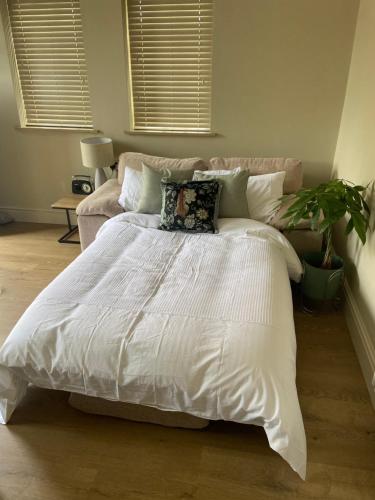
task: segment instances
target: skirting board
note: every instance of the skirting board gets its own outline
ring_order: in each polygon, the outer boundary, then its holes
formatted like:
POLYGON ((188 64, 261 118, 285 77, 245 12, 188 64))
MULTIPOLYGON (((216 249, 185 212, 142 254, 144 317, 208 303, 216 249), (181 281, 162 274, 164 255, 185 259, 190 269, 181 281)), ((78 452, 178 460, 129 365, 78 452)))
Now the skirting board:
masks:
MULTIPOLYGON (((66 215, 64 210, 50 209, 21 208, 15 207, 0 207, 0 211, 6 212, 13 217, 15 221, 22 222, 42 223, 51 224, 61 224, 66 225, 67 223, 66 215)), ((76 216, 70 211, 72 223, 76 224, 76 216)))
POLYGON ((354 295, 346 279, 344 282, 344 287, 346 298, 346 304, 345 313, 348 326, 351 336, 362 370, 374 409, 375 409, 375 347, 373 343, 368 330, 362 318, 354 295))

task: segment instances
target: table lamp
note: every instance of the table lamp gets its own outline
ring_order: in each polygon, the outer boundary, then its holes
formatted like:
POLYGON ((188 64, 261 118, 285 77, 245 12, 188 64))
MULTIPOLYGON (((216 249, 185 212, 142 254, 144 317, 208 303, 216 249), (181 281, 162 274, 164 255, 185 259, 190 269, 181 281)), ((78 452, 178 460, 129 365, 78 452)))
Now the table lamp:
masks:
POLYGON ((90 137, 80 140, 82 160, 83 166, 96 169, 95 176, 95 190, 106 181, 107 177, 103 169, 112 166, 114 162, 113 146, 112 139, 105 137, 90 137))

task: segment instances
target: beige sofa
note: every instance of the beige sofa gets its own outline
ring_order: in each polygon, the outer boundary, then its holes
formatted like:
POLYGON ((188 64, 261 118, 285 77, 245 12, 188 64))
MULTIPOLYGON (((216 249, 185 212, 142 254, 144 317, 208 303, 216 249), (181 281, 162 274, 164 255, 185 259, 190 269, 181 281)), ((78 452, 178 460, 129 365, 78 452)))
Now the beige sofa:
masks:
MULTIPOLYGON (((92 194, 82 201, 77 208, 78 222, 82 249, 86 248, 95 238, 97 231, 105 221, 114 216, 124 211, 117 201, 120 194, 126 165, 141 171, 143 162, 156 168, 167 167, 171 168, 224 169, 231 169, 240 165, 244 169, 249 170, 252 175, 286 170, 286 176, 284 186, 284 193, 293 193, 302 187, 302 166, 300 161, 292 159, 274 158, 212 158, 207 164, 198 158, 183 159, 169 159, 154 157, 137 153, 123 153, 119 158, 118 178, 109 180, 92 194)), ((77 394, 71 394, 69 402, 75 408, 85 412, 168 426, 201 429, 207 426, 209 422, 204 419, 178 412, 163 411, 153 408, 121 402, 108 401, 98 398, 77 394)), ((285 234, 298 252, 319 250, 321 246, 321 238, 319 234, 303 227, 285 234)), ((276 214, 271 222, 276 227, 281 229, 285 223, 282 218, 283 210, 276 214)))
MULTIPOLYGON (((273 158, 212 158, 208 163, 199 158, 174 159, 151 156, 140 153, 127 152, 120 155, 118 169, 118 175, 116 179, 110 179, 78 205, 77 212, 82 251, 94 240, 98 230, 106 220, 123 212, 122 207, 117 203, 120 194, 126 166, 141 170, 143 162, 155 168, 171 168, 188 169, 192 168, 203 169, 232 169, 239 166, 253 175, 282 171, 286 171, 284 186, 284 194, 294 193, 302 187, 303 175, 301 162, 295 159, 273 158)), ((319 251, 322 244, 321 235, 310 230, 305 226, 301 225, 299 229, 284 233, 299 254, 308 251, 319 251)), ((282 218, 283 210, 273 216, 271 224, 282 231, 286 224, 282 218)))

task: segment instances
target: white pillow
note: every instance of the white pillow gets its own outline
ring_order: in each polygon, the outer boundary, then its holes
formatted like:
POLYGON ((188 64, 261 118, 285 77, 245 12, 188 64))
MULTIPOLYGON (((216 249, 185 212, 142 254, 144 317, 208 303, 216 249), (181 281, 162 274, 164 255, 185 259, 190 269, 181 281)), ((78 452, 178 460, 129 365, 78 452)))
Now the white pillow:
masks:
POLYGON ((247 190, 247 199, 250 218, 261 222, 268 223, 278 203, 279 198, 283 195, 283 185, 286 173, 285 171, 274 173, 250 176, 248 179, 247 190))
POLYGON ((194 175, 196 173, 208 176, 214 176, 229 175, 235 173, 239 173, 241 170, 240 166, 236 168, 227 170, 207 170, 203 171, 199 170, 194 171, 194 175))
POLYGON ((142 171, 139 171, 126 166, 125 171, 123 183, 121 193, 118 202, 122 208, 127 211, 135 211, 138 205, 140 200, 143 183, 143 178, 142 171))

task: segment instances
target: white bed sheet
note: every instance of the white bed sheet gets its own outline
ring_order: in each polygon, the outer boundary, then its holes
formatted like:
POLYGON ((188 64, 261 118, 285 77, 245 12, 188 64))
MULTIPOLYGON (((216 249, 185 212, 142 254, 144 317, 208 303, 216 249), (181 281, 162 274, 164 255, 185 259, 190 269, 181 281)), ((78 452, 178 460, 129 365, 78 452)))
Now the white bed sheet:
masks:
POLYGON ((288 276, 298 281, 302 270, 299 260, 289 243, 278 231, 261 223, 245 219, 219 219, 219 235, 172 233, 157 230, 159 217, 125 212, 107 221, 100 230, 96 240, 41 293, 20 319, 0 351, 0 423, 6 423, 26 392, 28 383, 47 388, 65 390, 109 399, 146 405, 169 411, 181 411, 212 420, 221 419, 264 426, 271 447, 281 455, 301 477, 306 478, 306 441, 295 383, 296 350, 291 293, 288 276))

